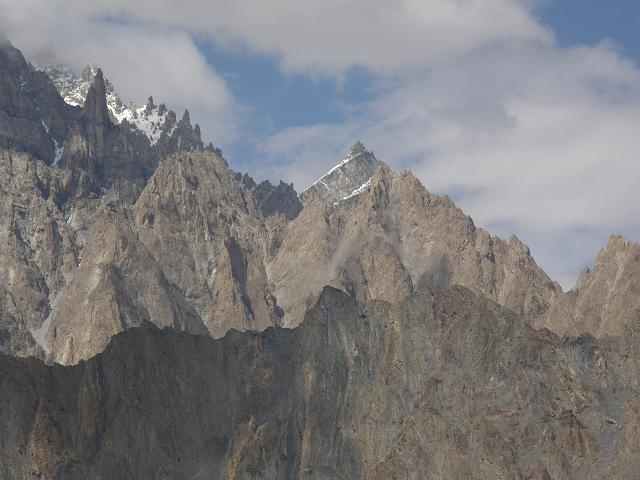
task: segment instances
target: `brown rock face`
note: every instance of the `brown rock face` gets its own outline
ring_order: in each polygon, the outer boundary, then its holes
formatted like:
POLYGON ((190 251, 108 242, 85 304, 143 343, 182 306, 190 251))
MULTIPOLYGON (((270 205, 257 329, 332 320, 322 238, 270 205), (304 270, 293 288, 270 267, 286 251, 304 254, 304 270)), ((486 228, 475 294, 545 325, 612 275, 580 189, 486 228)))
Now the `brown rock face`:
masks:
POLYGON ((176 287, 168 281, 160 267, 137 237, 130 214, 125 209, 109 205, 100 211, 87 240, 87 246, 83 251, 83 259, 71 278, 67 287, 60 293, 50 315, 51 324, 47 331, 46 344, 51 359, 59 363, 76 363, 80 360, 88 358, 103 350, 115 334, 131 327, 140 325, 145 321, 195 333, 205 333, 206 329, 198 315, 176 287))
MULTIPOLYGON (((412 292, 414 287, 440 289, 456 284, 464 286, 530 318, 543 313, 562 291, 536 264, 527 247, 515 237, 506 242, 475 227, 472 221, 447 198, 430 194, 411 173, 396 174, 384 166, 354 194, 336 202, 335 195, 326 194, 328 199, 309 197, 302 212, 292 223, 274 261, 269 264, 270 277, 276 287, 276 294, 285 312, 285 324, 293 325, 302 318, 306 306, 314 301, 324 285, 329 284, 353 293, 360 299, 398 300, 412 292)), ((347 162, 340 167, 344 170, 352 168, 347 162)))
POLYGON ((375 301, 362 304, 334 289, 326 288, 302 325, 292 330, 272 328, 260 334, 231 332, 220 340, 146 327, 117 335, 103 354, 73 367, 46 366, 38 361, 0 357, 0 477, 20 479, 36 475, 51 479, 97 478, 295 478, 412 479, 435 478, 608 478, 612 475, 633 475, 639 434, 636 427, 638 350, 636 324, 624 338, 598 341, 586 336, 561 340, 547 331, 535 331, 521 317, 460 287, 433 293, 415 293, 398 305, 375 301))
POLYGON ((621 335, 627 325, 640 319, 640 246, 629 241, 620 236, 611 236, 606 249, 598 253, 593 269, 586 269, 582 272, 574 289, 561 297, 546 314, 537 319, 536 326, 546 327, 560 334, 574 335, 584 333, 588 333, 597 337, 612 335, 621 335))
POLYGON ((194 305, 210 332, 215 336, 221 336, 230 328, 260 330, 278 322, 280 314, 276 301, 269 287, 264 265, 267 233, 264 221, 250 194, 238 185, 223 159, 217 153, 204 151, 177 155, 163 162, 150 180, 135 206, 135 218, 140 239, 162 266, 169 280, 175 284, 194 305))
POLYGON ((250 194, 238 186, 223 159, 214 153, 206 151, 175 155, 162 162, 134 205, 130 206, 108 203, 97 212, 97 218, 87 237, 80 264, 52 311, 46 346, 51 359, 61 363, 75 363, 101 352, 114 334, 148 321, 162 327, 171 327, 197 334, 208 332, 217 338, 232 328, 240 330, 260 330, 278 323, 281 313, 268 282, 264 268, 267 230, 250 194))
POLYGON ((69 220, 72 215, 85 212, 92 202, 88 197, 92 190, 91 182, 84 176, 50 169, 44 162, 34 159, 27 154, 0 150, 0 325, 0 351, 22 356, 32 354, 39 355, 43 352, 34 339, 44 343, 38 332, 47 318, 58 294, 66 283, 66 279, 77 266, 77 259, 82 243, 82 237, 70 224, 69 220))

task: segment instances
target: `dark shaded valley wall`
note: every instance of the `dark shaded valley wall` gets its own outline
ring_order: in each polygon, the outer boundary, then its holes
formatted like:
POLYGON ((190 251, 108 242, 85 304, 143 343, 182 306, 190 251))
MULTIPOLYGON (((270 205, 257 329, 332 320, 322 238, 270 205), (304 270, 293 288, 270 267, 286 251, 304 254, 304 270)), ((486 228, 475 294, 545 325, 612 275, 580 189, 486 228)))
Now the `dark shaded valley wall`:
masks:
POLYGON ((292 329, 270 328, 261 333, 231 331, 221 340, 158 329, 150 324, 116 335, 104 353, 72 367, 47 366, 36 360, 4 357, 0 363, 0 416, 3 478, 223 478, 398 479, 447 478, 633 478, 639 466, 636 456, 638 423, 637 335, 599 341, 587 336, 560 339, 547 330, 535 331, 518 315, 459 286, 436 293, 415 293, 396 305, 378 301, 361 304, 343 292, 327 287, 299 327, 292 329))

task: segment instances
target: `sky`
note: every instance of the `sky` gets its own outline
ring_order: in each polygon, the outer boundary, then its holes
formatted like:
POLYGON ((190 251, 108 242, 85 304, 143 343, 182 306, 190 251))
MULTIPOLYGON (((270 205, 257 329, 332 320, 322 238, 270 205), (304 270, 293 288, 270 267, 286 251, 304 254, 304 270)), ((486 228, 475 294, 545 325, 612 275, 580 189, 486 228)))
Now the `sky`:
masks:
POLYGON ((123 98, 143 103, 149 95, 179 112, 186 107, 202 128, 204 137, 220 147, 233 169, 247 171, 257 179, 284 179, 302 190, 342 158, 357 138, 396 170, 410 169, 432 193, 448 194, 479 225, 504 238, 516 233, 529 246, 538 263, 567 289, 572 287, 581 269, 592 263, 610 234, 618 233, 640 243, 640 163, 636 157, 640 149, 640 3, 636 0, 215 0, 95 0, 0 0, 0 30, 34 62, 55 57, 79 70, 86 62, 100 65, 123 98))

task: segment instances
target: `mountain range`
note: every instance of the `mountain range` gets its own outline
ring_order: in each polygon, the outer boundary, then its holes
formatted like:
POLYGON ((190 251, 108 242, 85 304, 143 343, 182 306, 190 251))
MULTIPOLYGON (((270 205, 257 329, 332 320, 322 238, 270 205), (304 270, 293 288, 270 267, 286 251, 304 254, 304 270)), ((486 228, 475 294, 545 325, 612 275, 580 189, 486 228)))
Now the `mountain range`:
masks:
POLYGON ((9 44, 0 46, 0 455, 0 479, 138 478, 319 479, 520 478, 525 479, 634 478, 640 469, 639 377, 640 357, 640 246, 615 235, 567 293, 537 265, 528 247, 516 236, 504 240, 479 227, 447 197, 430 193, 410 171, 396 172, 358 141, 335 167, 298 195, 291 183, 256 182, 249 174, 233 171, 219 149, 203 143, 200 130, 185 110, 181 120, 163 104, 124 105, 100 69, 89 65, 78 78, 64 64, 37 69, 9 44))

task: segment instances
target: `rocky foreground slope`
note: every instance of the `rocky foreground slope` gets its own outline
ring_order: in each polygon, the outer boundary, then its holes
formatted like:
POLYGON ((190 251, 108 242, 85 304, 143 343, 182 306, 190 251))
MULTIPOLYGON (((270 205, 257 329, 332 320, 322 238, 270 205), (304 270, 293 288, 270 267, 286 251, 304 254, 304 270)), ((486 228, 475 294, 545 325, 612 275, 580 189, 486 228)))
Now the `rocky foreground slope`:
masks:
POLYGON ((358 141, 339 164, 299 195, 289 183, 255 182, 249 175, 233 172, 219 150, 202 143, 199 127, 150 101, 144 109, 123 107, 99 68, 87 70, 81 82, 38 71, 11 45, 1 45, 0 54, 0 478, 513 478, 534 479, 635 478, 640 450, 638 387, 640 304, 640 247, 616 235, 568 294, 537 265, 527 246, 515 237, 505 241, 478 227, 449 198, 432 194, 409 172, 394 172, 358 141))
POLYGON ((5 478, 248 478, 374 479, 473 478, 632 478, 640 464, 630 453, 637 450, 638 337, 633 335, 598 341, 588 336, 562 339, 549 332, 533 330, 521 317, 460 287, 434 293, 415 293, 396 305, 378 301, 362 304, 343 292, 327 287, 300 327, 292 330, 271 328, 262 333, 230 333, 220 340, 161 331, 149 325, 116 336, 103 354, 73 367, 47 366, 34 360, 4 357, 0 363, 0 443, 4 461, 0 473, 5 478))

